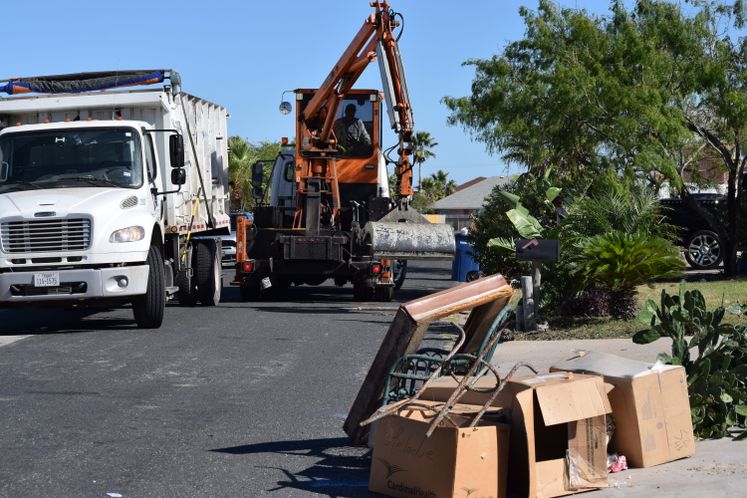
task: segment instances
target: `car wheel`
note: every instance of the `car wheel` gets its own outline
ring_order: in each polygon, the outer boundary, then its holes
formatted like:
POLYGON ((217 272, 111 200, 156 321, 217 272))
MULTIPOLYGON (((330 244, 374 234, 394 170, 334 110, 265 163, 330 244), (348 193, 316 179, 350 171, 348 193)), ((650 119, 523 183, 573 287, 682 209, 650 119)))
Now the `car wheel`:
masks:
POLYGON ((717 267, 721 262, 723 258, 723 251, 720 238, 717 233, 710 230, 699 230, 691 235, 687 240, 685 247, 685 257, 690 266, 697 269, 709 269, 717 267))

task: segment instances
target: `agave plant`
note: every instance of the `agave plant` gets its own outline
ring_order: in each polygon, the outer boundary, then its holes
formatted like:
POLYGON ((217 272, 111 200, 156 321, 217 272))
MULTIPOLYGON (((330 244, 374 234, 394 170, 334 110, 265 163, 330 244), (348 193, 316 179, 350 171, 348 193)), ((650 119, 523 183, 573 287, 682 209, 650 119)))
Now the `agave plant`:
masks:
POLYGON ((614 231, 609 233, 596 236, 579 243, 572 264, 573 272, 582 277, 586 285, 602 284, 610 288, 609 312, 615 319, 632 320, 637 316, 636 286, 659 279, 680 277, 685 264, 680 257, 679 250, 670 242, 662 238, 636 232, 630 233, 614 231))

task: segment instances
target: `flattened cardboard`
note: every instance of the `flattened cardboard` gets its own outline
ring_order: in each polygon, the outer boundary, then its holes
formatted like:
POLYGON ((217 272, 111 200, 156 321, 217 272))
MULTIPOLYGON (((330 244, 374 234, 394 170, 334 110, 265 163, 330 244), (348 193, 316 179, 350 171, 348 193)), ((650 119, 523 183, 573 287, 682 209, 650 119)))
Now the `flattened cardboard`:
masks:
MULTIPOLYGON (((606 416, 611 410, 602 378, 565 372, 557 372, 550 374, 510 379, 493 404, 504 408, 510 416, 511 436, 508 489, 524 496, 550 498, 598 488, 607 487, 606 416)), ((451 378, 443 378, 433 382, 420 398, 445 402, 459 383, 451 378)), ((460 401, 481 405, 488 399, 490 393, 468 392, 460 401)), ((476 388, 489 388, 495 386, 495 380, 488 377, 482 377, 473 382, 476 388)))
POLYGON ((419 346, 430 322, 464 310, 472 310, 465 326, 466 340, 467 345, 480 339, 500 311, 510 301, 513 290, 502 275, 493 275, 462 284, 405 303, 399 308, 377 353, 344 423, 344 429, 354 443, 358 444, 364 442, 368 433, 368 427, 361 427, 360 423, 370 417, 381 404, 386 375, 390 367, 399 357, 415 351, 419 346))
MULTIPOLYGON (((462 411, 458 406, 451 417, 460 427, 448 425, 437 428, 430 438, 424 437, 434 412, 417 409, 407 409, 378 421, 374 436, 374 444, 369 485, 371 491, 397 497, 481 496, 499 498, 504 498, 506 494, 510 425, 482 421, 474 428, 467 427, 471 418, 459 415, 462 411)), ((470 407, 473 413, 481 407, 470 407)), ((441 406, 438 402, 430 406, 441 406)))
POLYGON ((654 365, 603 353, 585 352, 584 354, 553 365, 550 370, 562 371, 586 372, 604 376, 605 381, 615 386, 608 396, 612 407, 615 429, 610 445, 610 450, 626 456, 629 465, 633 467, 648 467, 694 455, 695 448, 686 378, 683 367, 654 365))

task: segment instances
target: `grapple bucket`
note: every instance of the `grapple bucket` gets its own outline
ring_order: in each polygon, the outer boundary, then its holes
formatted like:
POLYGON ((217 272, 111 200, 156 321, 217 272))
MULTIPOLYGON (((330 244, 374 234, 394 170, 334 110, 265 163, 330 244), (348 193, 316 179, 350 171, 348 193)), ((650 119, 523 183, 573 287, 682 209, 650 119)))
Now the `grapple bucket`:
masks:
POLYGON ((455 253, 455 241, 452 226, 444 224, 403 222, 379 221, 366 223, 365 229, 371 243, 373 257, 388 259, 417 260, 452 260, 455 253))

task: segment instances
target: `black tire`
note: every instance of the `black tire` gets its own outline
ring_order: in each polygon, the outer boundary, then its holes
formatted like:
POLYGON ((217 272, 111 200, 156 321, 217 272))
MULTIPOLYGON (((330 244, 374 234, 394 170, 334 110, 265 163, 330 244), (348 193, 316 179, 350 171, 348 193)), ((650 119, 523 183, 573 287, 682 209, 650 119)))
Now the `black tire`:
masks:
POLYGON ((393 298, 395 287, 388 285, 380 285, 375 287, 374 294, 374 300, 380 302, 390 302, 393 298))
POLYGON ((177 277, 176 284, 179 288, 177 295, 176 295, 180 305, 188 307, 196 306, 197 301, 196 288, 194 284, 194 278, 191 278, 183 274, 177 277))
POLYGON ((465 277, 466 278, 466 282, 471 282, 476 280, 480 278, 480 276, 481 276, 479 271, 474 270, 468 272, 465 277))
POLYGON ((374 297, 374 287, 366 282, 360 283, 354 283, 353 290, 353 294, 354 300, 359 301, 371 301, 374 297))
POLYGON ((164 273, 163 256, 160 250, 157 246, 151 246, 148 253, 147 262, 149 269, 146 294, 134 297, 132 301, 133 312, 134 318, 139 328, 159 328, 162 323, 164 315, 166 300, 166 292, 164 280, 164 273))
POLYGON ((718 234, 710 230, 699 230, 690 235, 687 240, 685 246, 685 258, 691 267, 702 270, 715 268, 720 264, 723 258, 723 252, 721 240, 718 234))
POLYGON ((178 270, 175 283, 179 289, 176 295, 180 305, 188 307, 196 306, 197 298, 194 275, 192 274, 193 262, 194 245, 190 241, 187 251, 186 258, 189 263, 183 272, 178 270))
POLYGON ((395 260, 393 263, 393 271, 394 289, 399 290, 402 286, 405 280, 407 268, 407 260, 395 260))
POLYGON ((196 253, 195 258, 195 282, 197 290, 197 296, 202 305, 209 306, 215 306, 220 302, 222 287, 222 272, 220 259, 215 242, 210 240, 198 240, 195 246, 196 253))

